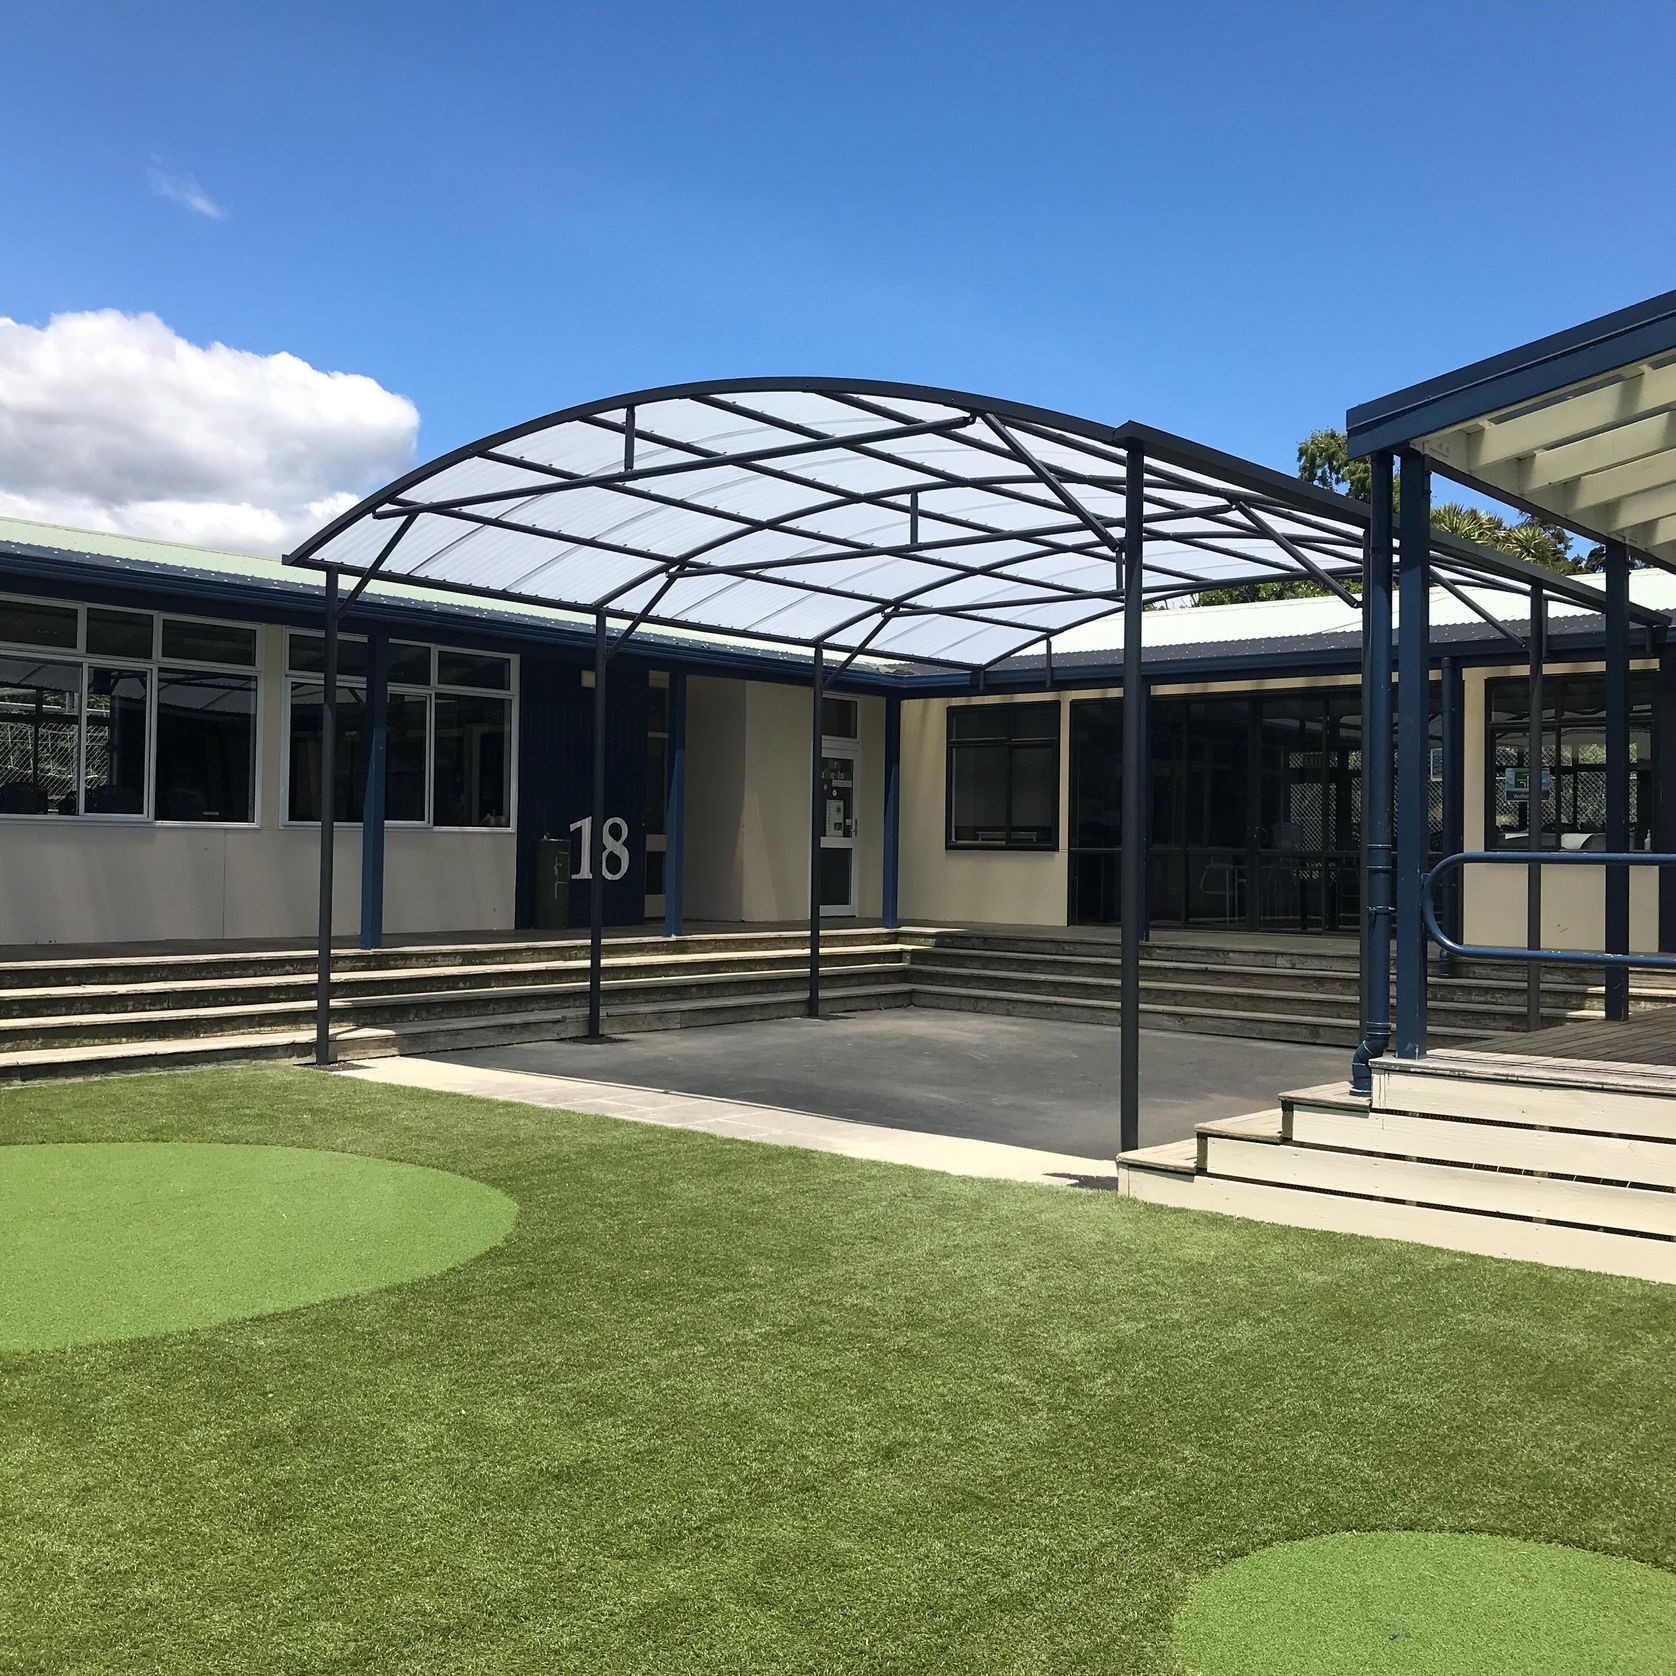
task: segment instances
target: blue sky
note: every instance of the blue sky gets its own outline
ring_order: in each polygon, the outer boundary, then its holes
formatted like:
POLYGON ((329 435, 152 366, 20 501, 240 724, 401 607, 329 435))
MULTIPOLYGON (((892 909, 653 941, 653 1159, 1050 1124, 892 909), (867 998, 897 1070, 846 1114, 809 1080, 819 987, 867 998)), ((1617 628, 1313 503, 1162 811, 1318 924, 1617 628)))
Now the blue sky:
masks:
POLYGON ((1676 9, 1660 5, 1104 5, 967 3, 322 5, 14 4, 7 6, 6 142, 0 168, 0 314, 35 326, 66 310, 154 311, 180 336, 363 374, 418 404, 421 457, 537 412, 651 383, 748 373, 849 373, 962 386, 1118 421, 1132 416, 1283 467, 1309 427, 1340 422, 1347 404, 1676 284, 1675 131, 1667 116, 1676 9))

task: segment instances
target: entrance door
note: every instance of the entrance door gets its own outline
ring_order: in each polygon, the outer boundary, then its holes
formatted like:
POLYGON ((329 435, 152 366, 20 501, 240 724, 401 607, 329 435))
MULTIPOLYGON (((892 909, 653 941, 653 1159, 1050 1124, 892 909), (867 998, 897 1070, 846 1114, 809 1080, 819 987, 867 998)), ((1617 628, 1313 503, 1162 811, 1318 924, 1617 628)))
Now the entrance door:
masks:
POLYGON ((855 914, 855 854, 857 826, 856 787, 856 749, 853 743, 823 739, 821 766, 823 820, 820 849, 820 901, 822 917, 835 917, 855 914))

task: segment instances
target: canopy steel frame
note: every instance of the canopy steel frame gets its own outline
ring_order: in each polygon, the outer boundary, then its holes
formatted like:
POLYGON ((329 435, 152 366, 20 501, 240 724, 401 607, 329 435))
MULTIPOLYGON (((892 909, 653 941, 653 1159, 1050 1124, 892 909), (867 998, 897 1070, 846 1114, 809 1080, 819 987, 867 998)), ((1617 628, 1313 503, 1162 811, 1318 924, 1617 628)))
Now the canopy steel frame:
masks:
MULTIPOLYGON (((809 1014, 821 1011, 822 700, 860 658, 884 678, 920 669, 964 671, 982 692, 985 673, 1037 644, 1052 648, 1056 635, 1121 611, 1123 624, 1124 758, 1119 1141, 1126 1151, 1139 1143, 1139 960, 1144 936, 1144 607, 1206 589, 1302 575, 1363 612, 1368 673, 1390 668, 1389 462, 1382 511, 1136 422, 1113 427, 1037 407, 924 385, 793 378, 677 384, 565 409, 455 449, 378 490, 304 542, 286 562, 327 572, 327 635, 317 1060, 329 1064, 336 625, 375 579, 572 613, 592 630, 594 665, 587 1032, 597 1039, 607 1027, 602 979, 608 663, 643 625, 810 654, 809 1014), (1366 573, 1362 600, 1347 584, 1366 573)), ((1460 585, 1543 593, 1602 610, 1593 589, 1433 530, 1422 570, 1492 623, 1460 585)), ((1378 833, 1378 804, 1391 805, 1373 754, 1369 759, 1369 945, 1390 971, 1392 848, 1378 833)), ((1366 987, 1368 1026, 1357 1070, 1390 1042, 1389 997, 1366 987)), ((1389 675, 1381 688, 1363 683, 1370 741, 1389 733, 1389 675)), ((1615 601, 1613 611, 1663 628, 1664 616, 1615 601)), ((1404 569, 1426 539, 1405 519, 1404 569)), ((1403 995, 1413 1014, 1411 962, 1403 995)))

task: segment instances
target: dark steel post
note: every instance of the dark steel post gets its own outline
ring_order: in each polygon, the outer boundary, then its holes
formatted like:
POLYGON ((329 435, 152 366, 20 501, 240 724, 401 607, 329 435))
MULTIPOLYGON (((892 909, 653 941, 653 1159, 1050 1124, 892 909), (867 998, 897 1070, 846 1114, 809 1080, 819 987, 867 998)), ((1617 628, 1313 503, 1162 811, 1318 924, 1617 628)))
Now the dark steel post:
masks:
POLYGON ((587 1034, 592 1040, 603 1036, 603 937, 604 911, 603 830, 606 818, 606 742, 607 622, 604 611, 596 612, 593 705, 592 791, 588 850, 590 923, 588 1012, 587 1034))
POLYGON ((333 900, 335 851, 335 746, 338 658, 338 573, 333 567, 325 571, 323 640, 322 735, 320 768, 318 933, 315 1065, 324 1068, 332 1064, 331 1019, 333 900))
MULTIPOLYGON (((1530 608, 1527 746, 1527 846, 1533 854, 1542 850, 1544 839, 1544 811, 1543 766, 1545 731, 1544 708, 1544 671, 1547 637, 1547 597, 1540 587, 1532 587, 1530 608)), ((1542 908, 1543 870, 1539 861, 1527 866, 1527 948, 1542 947, 1542 908)), ((1527 1029, 1534 1032, 1542 1028, 1541 965, 1533 960, 1526 965, 1526 997, 1527 1029)))
POLYGON ((810 760, 809 889, 809 976, 807 1012, 812 1019, 820 1016, 821 848, 825 814, 822 775, 823 706, 824 702, 824 649, 817 644, 813 653, 810 760))
POLYGON ((1430 476, 1428 463, 1418 453, 1404 449, 1401 468, 1398 651, 1395 893, 1396 897, 1395 1002, 1395 1047, 1399 1058, 1423 1057, 1427 1044, 1426 994, 1427 942, 1420 903, 1429 850, 1429 741, 1430 683, 1429 616, 1430 476))
POLYGON ((1120 979, 1120 1153, 1139 1147, 1140 962, 1143 933, 1142 883, 1145 836, 1143 652, 1145 467, 1144 451, 1132 445, 1126 455, 1122 579, 1123 663, 1120 916, 1121 952, 1120 979))
POLYGON ((363 801, 360 921, 360 942, 363 949, 379 949, 382 943, 385 848, 388 703, 388 640, 384 634, 369 635, 366 696, 368 747, 363 801))
MULTIPOLYGON (((1626 853, 1631 848, 1630 785, 1628 550, 1620 540, 1605 543, 1605 848, 1610 853, 1626 853)), ((1607 868, 1604 882, 1605 948, 1608 952, 1629 952, 1630 882, 1628 867, 1613 865, 1607 868)), ((1622 1020, 1628 1017, 1629 975, 1626 967, 1607 967, 1605 975, 1605 1015, 1608 1020, 1622 1020)))
POLYGON ((665 935, 681 936, 684 926, 685 797, 687 713, 687 678, 685 672, 670 673, 668 696, 668 738, 669 760, 666 790, 666 845, 664 891, 665 903, 665 935))
MULTIPOLYGON (((1465 745, 1464 680, 1458 658, 1445 657, 1442 662, 1441 697, 1441 848, 1445 856, 1464 851, 1464 767, 1465 745)), ((1463 881, 1460 869, 1450 875, 1445 898, 1441 905, 1443 926, 1456 941, 1462 940, 1464 918, 1463 881)), ((1447 951, 1440 956, 1440 974, 1453 975, 1457 962, 1447 951)))
MULTIPOLYGON (((1663 854, 1676 854, 1676 649, 1663 639, 1658 643, 1653 726, 1654 770, 1650 781, 1654 804, 1651 820, 1651 840, 1653 851, 1663 854)), ((1662 952, 1676 952, 1676 866, 1658 867, 1658 949, 1662 952)))
POLYGON ((1388 1051, 1391 1035, 1391 979, 1393 926, 1392 787, 1394 744, 1392 733, 1392 638, 1393 458, 1383 450, 1371 456, 1371 506, 1369 536, 1365 554, 1362 612, 1362 854, 1363 920, 1362 951, 1363 1037, 1352 1058, 1350 1092, 1365 1097, 1372 1094, 1372 1061, 1388 1051))
POLYGON ((896 930, 900 924, 899 893, 901 697, 891 693, 884 700, 884 791, 881 914, 885 929, 896 930))

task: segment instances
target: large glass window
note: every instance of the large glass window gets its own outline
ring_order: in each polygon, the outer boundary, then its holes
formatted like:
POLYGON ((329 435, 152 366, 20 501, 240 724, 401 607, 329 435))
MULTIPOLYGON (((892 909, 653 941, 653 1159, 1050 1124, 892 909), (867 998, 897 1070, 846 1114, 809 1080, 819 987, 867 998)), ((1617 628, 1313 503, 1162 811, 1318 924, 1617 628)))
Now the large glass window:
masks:
POLYGON ((1058 845, 1058 807, 1060 711, 1057 701, 953 706, 947 712, 948 848, 1056 849, 1058 845))
POLYGON ((86 718, 84 733, 83 808, 89 814, 144 815, 146 800, 148 701, 149 670, 90 666, 87 671, 86 718))
MULTIPOLYGON (((1602 675, 1547 674, 1543 680, 1542 757, 1540 784, 1542 849, 1605 849, 1605 683, 1602 675)), ((1527 848, 1531 841, 1531 793, 1528 750, 1529 688, 1527 680, 1517 678, 1487 682, 1486 847, 1527 848)), ((1644 671, 1630 675, 1630 828, 1632 848, 1650 847, 1654 675, 1644 671)))
POLYGON ((0 813, 76 815, 83 677, 81 664, 0 655, 0 813))
POLYGON ((503 700, 484 696, 438 692, 435 701, 435 785, 434 824, 441 826, 507 827, 510 823, 510 706, 503 700))
MULTIPOLYGON (((1355 925, 1359 899, 1360 787, 1359 694, 1352 688, 1272 695, 1155 696, 1149 701, 1146 893, 1150 916, 1158 923, 1250 929, 1349 929, 1355 925)), ((1073 923, 1113 923, 1117 920, 1121 848, 1121 699, 1072 702, 1070 913, 1073 923)))
POLYGON ((221 659, 249 671, 255 659, 255 629, 115 608, 0 598, 0 814, 248 822, 254 819, 255 673, 189 666, 221 659), (159 647, 175 649, 185 662, 159 664, 159 647), (28 647, 53 648, 45 658, 28 647))
MULTIPOLYGON (((388 647, 384 816, 389 822, 446 827, 508 827, 511 823, 512 750, 512 660, 498 654, 453 651, 397 641, 388 647), (482 690, 462 690, 466 681, 482 682, 482 690)), ((319 634, 293 633, 288 638, 289 740, 286 817, 297 822, 320 819, 324 648, 319 634)), ((355 824, 363 820, 370 737, 367 704, 368 642, 344 635, 339 642, 338 708, 334 758, 334 819, 355 824)))
POLYGON ((155 816, 162 821, 245 822, 254 820, 254 744, 256 720, 256 685, 252 676, 167 666, 158 672, 155 816))

